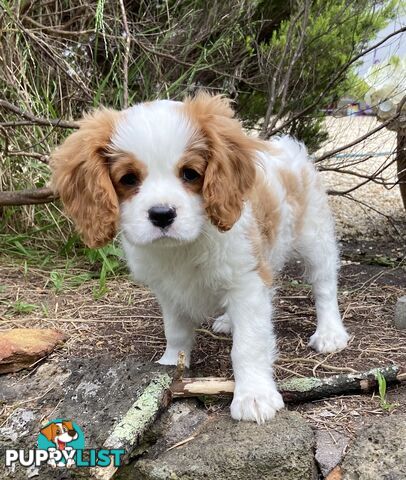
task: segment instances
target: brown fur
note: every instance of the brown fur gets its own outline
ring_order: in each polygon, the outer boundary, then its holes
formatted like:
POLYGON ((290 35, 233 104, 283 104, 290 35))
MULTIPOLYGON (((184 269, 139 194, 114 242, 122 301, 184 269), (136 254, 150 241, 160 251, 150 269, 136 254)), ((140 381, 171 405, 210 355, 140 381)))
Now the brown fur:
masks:
POLYGON ((265 248, 264 240, 261 234, 261 231, 257 223, 252 229, 249 234, 249 238, 253 249, 253 253, 257 260, 256 270, 266 286, 271 287, 273 283, 273 278, 271 270, 269 263, 266 259, 265 254, 265 248))
POLYGON ((278 199, 266 182, 264 178, 257 176, 255 184, 250 194, 250 199, 254 216, 258 225, 260 235, 262 240, 265 244, 272 245, 276 236, 280 221, 280 212, 278 199))
POLYGON ((234 118, 234 112, 230 106, 230 101, 218 95, 212 96, 202 91, 195 98, 185 100, 186 112, 199 129, 208 145, 207 162, 202 191, 206 211, 212 223, 223 231, 229 230, 240 217, 244 201, 254 184, 255 178, 255 166, 254 159, 255 151, 267 148, 265 142, 249 137, 244 133, 239 122, 234 118))
POLYGON ((147 166, 142 162, 137 159, 134 155, 122 152, 109 155, 110 163, 110 176, 114 187, 120 201, 127 200, 137 193, 141 184, 147 175, 147 166), (125 175, 130 173, 135 174, 138 180, 137 184, 133 186, 120 184, 120 179, 125 175))
POLYGON ((67 213, 73 220, 85 243, 90 247, 99 247, 104 245, 114 237, 116 232, 119 212, 119 205, 117 196, 110 179, 108 161, 105 154, 105 150, 108 146, 115 125, 121 113, 112 110, 102 109, 84 117, 80 124, 80 129, 68 137, 59 149, 52 154, 51 165, 53 171, 52 184, 55 191, 59 193, 67 213))
POLYGON ((274 242, 280 222, 280 213, 278 200, 276 196, 272 191, 263 178, 257 175, 256 181, 249 197, 252 207, 254 217, 256 222, 250 234, 250 239, 253 246, 253 252, 256 257, 258 262, 257 266, 257 270, 260 276, 266 285, 272 286, 272 274, 266 258, 265 252, 274 242))
POLYGON ((205 172, 207 167, 207 156, 206 151, 200 148, 189 147, 181 158, 176 168, 176 173, 182 180, 183 170, 189 168, 194 170, 202 176, 199 179, 193 182, 184 181, 184 187, 189 191, 193 193, 199 194, 202 192, 205 172))
POLYGON ((301 172, 292 172, 286 169, 279 169, 278 174, 287 193, 288 202, 293 206, 294 211, 295 223, 294 230, 296 235, 300 234, 303 224, 304 214, 306 210, 308 201, 307 197, 309 178, 306 168, 303 168, 301 172))

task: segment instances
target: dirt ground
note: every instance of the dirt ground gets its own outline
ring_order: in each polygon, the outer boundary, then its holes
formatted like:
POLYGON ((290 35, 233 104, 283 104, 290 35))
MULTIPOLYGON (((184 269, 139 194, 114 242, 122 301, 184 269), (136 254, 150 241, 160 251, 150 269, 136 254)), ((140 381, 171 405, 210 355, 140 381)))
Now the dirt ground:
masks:
MULTIPOLYGON (((315 310, 309 286, 301 281, 301 263, 290 264, 277 283, 274 320, 280 355, 275 368, 277 379, 283 379, 298 376, 322 376, 365 370, 394 363, 406 372, 406 332, 393 328, 394 309, 397 298, 406 293, 406 269, 405 244, 406 220, 397 191, 391 189, 389 194, 381 185, 373 185, 356 194, 366 201, 370 199, 383 210, 383 214, 368 210, 350 200, 333 197, 331 203, 337 219, 337 231, 341 244, 341 267, 339 287, 339 302, 344 321, 351 335, 349 347, 341 352, 328 355, 318 355, 306 345, 315 328, 315 310)), ((69 340, 60 350, 52 354, 53 359, 70 356, 92 356, 104 353, 117 358, 133 354, 143 360, 156 361, 163 352, 165 345, 161 314, 154 297, 146 288, 134 284, 126 274, 109 280, 107 294, 96 300, 93 293, 98 280, 89 280, 79 286, 67 286, 57 294, 50 281, 50 269, 26 268, 23 261, 5 261, 0 258, 0 330, 15 327, 48 327, 57 328, 69 334, 69 340)), ((389 411, 381 408, 377 395, 357 395, 328 399, 303 405, 288 407, 300 410, 313 425, 323 428, 333 428, 351 436, 362 423, 372 416, 393 415, 406 411, 406 386, 389 388, 388 401, 392 405, 389 411)), ((231 376, 230 350, 232 339, 212 333, 209 321, 199 329, 192 360, 193 375, 231 376)), ((338 178, 324 173, 327 186, 333 187, 338 178)), ((71 276, 86 273, 85 267, 70 270, 71 276)), ((224 407, 221 402, 207 407, 213 409, 224 407)), ((388 142, 394 139, 388 132, 388 142)), ((369 124, 361 128, 371 128, 369 124)))

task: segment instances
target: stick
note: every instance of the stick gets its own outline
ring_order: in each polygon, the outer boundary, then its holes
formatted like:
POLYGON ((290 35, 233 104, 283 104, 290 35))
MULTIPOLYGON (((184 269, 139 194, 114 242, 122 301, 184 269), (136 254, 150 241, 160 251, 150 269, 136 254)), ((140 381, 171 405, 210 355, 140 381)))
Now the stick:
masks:
MULTIPOLYGON (((124 460, 126 460, 134 449, 140 442, 145 432, 157 418, 162 409, 168 406, 171 400, 171 396, 169 388, 172 380, 168 374, 164 373, 156 376, 145 389, 142 394, 130 408, 113 430, 104 443, 103 448, 108 449, 121 449, 125 451, 124 460)), ((118 469, 114 464, 113 459, 108 467, 96 467, 90 470, 93 477, 99 480, 110 480, 118 469)))
MULTIPOLYGON (((337 395, 372 392, 379 386, 375 375, 379 372, 385 377, 387 384, 391 384, 406 381, 406 375, 399 372, 398 366, 386 366, 388 367, 375 368, 365 372, 345 374, 341 374, 325 378, 321 378, 309 377, 288 379, 278 383, 278 388, 283 397, 285 402, 292 403, 309 401, 337 395)), ((232 394, 234 390, 234 381, 221 378, 208 377, 206 378, 184 378, 173 382, 170 388, 173 398, 181 398, 209 395, 232 394)))
POLYGON ((50 188, 44 187, 44 188, 13 191, 6 191, 0 192, 0 206, 8 206, 27 205, 36 204, 49 203, 53 201, 58 198, 55 194, 50 188))
MULTIPOLYGON (((165 373, 157 374, 141 395, 115 427, 102 446, 107 449, 124 449, 124 461, 128 460, 129 456, 140 443, 146 431, 156 419, 162 410, 166 408, 173 398, 183 398, 206 395, 233 394, 235 382, 227 379, 214 377, 198 378, 182 378, 184 363, 184 354, 182 351, 178 359, 178 368, 174 378, 165 373)), ((330 396, 360 392, 369 392, 377 387, 376 373, 380 372, 385 378, 388 385, 406 380, 406 373, 400 373, 398 366, 388 366, 354 374, 343 374, 321 379, 312 377, 294 378, 280 382, 278 387, 283 397, 286 402, 296 402, 313 400, 330 396)), ((91 469, 91 475, 98 480, 110 480, 117 470, 112 458, 110 466, 106 467, 96 467, 91 469)))
POLYGON ((3 99, 0 99, 0 108, 4 108, 33 123, 33 124, 47 126, 51 126, 63 128, 70 128, 74 129, 79 128, 78 124, 76 122, 59 119, 49 119, 38 117, 28 112, 21 109, 7 101, 3 99))

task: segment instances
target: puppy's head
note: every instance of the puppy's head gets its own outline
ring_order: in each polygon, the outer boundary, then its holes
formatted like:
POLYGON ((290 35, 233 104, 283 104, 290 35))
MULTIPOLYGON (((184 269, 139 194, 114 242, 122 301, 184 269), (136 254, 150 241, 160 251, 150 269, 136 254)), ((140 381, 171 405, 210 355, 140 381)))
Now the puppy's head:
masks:
POLYGON ((72 134, 52 156, 53 186, 60 196, 68 214, 74 221, 86 244, 92 247, 102 246, 114 237, 119 225, 129 243, 144 245, 156 242, 169 245, 193 241, 201 234, 206 224, 210 222, 222 231, 230 230, 240 216, 245 198, 255 180, 255 151, 263 147, 260 141, 245 136, 227 100, 221 97, 202 93, 184 102, 158 101, 138 105, 121 112, 101 109, 81 120, 79 131, 72 134))

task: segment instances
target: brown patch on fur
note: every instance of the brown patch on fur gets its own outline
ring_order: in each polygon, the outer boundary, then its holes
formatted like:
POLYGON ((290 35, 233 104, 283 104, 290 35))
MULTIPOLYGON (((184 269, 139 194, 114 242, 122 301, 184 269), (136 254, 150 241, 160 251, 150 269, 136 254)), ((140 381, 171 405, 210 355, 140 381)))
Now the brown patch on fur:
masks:
POLYGON ((257 175, 256 181, 249 198, 251 203, 254 216, 258 226, 262 241, 269 245, 273 245, 280 222, 280 211, 278 197, 272 192, 271 188, 263 177, 257 175))
POLYGON ((297 236, 300 233, 303 226, 304 216, 307 207, 308 199, 308 194, 309 174, 305 166, 300 172, 295 172, 285 169, 279 169, 278 172, 279 177, 287 193, 287 200, 293 207, 295 220, 294 231, 297 236))
POLYGON ((110 173, 111 179, 120 201, 124 201, 129 199, 135 195, 138 191, 140 186, 147 175, 147 166, 133 155, 125 152, 116 152, 118 153, 109 154, 110 164, 110 173), (137 183, 134 185, 125 185, 120 180, 127 174, 134 174, 137 179, 137 183))
POLYGON ((80 129, 68 137, 65 141, 53 154, 51 160, 51 167, 53 171, 52 184, 54 190, 58 192, 68 215, 72 218, 85 243, 93 248, 102 246, 115 237, 119 213, 119 205, 117 196, 110 179, 108 161, 106 157, 106 152, 116 123, 121 113, 112 110, 100 109, 84 117, 80 122, 80 129))
POLYGON ((238 120, 234 118, 234 112, 230 106, 230 101, 219 95, 213 96, 205 92, 200 92, 196 97, 186 99, 182 108, 202 134, 207 144, 207 167, 205 173, 202 190, 206 211, 212 223, 222 231, 230 230, 240 216, 243 207, 243 203, 254 184, 256 172, 255 165, 255 153, 259 150, 268 150, 270 147, 268 143, 248 136, 244 133, 238 120))
POLYGON ((273 278, 269 262, 267 259, 266 253, 272 245, 275 239, 280 222, 280 212, 278 199, 269 186, 264 178, 257 174, 256 182, 249 197, 255 221, 255 225, 250 232, 250 240, 253 247, 253 253, 257 259, 257 265, 256 269, 266 286, 271 287, 273 283, 273 278))
POLYGON ((255 223, 249 233, 248 236, 252 246, 252 254, 256 257, 257 261, 256 270, 266 286, 271 287, 273 283, 273 278, 271 270, 269 263, 266 259, 265 254, 265 248, 264 240, 262 236, 260 228, 258 223, 255 223))
POLYGON ((200 194, 202 192, 204 180, 204 176, 207 166, 208 162, 206 158, 207 152, 200 148, 196 148, 192 147, 189 147, 181 158, 176 167, 176 173, 179 178, 184 182, 185 189, 192 193, 200 194), (192 169, 200 174, 200 178, 195 181, 191 182, 183 180, 183 173, 184 169, 192 169))

